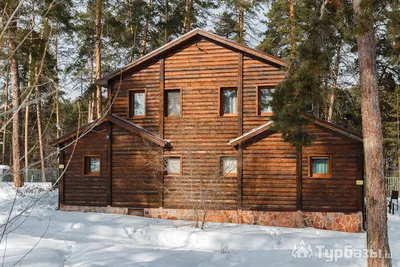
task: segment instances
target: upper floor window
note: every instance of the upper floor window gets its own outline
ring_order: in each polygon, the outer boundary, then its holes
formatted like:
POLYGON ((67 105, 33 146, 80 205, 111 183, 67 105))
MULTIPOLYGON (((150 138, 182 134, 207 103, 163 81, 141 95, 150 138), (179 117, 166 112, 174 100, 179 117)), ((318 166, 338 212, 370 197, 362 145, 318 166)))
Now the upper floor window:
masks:
POLYGON ((224 156, 225 157, 221 157, 221 173, 225 176, 236 176, 237 174, 237 161, 236 157, 224 156))
POLYGON ((234 88, 231 87, 227 88, 220 88, 220 111, 220 115, 224 116, 225 115, 236 115, 237 113, 237 88, 234 88))
POLYGON ((165 93, 164 102, 165 100, 165 105, 164 110, 165 116, 179 116, 181 113, 181 90, 179 89, 170 89, 164 91, 165 93))
POLYGON ((146 103, 145 105, 146 98, 146 94, 145 90, 130 90, 129 93, 129 117, 142 117, 146 115, 146 103))
POLYGON ((273 112, 272 107, 269 102, 272 100, 272 93, 274 92, 274 88, 262 86, 259 86, 257 90, 257 109, 258 115, 262 115, 267 116, 272 115, 273 112))
POLYGON ((181 174, 181 157, 179 156, 169 156, 171 157, 166 157, 166 170, 168 175, 181 174))
POLYGON ((310 177, 319 178, 330 178, 331 176, 332 170, 332 166, 331 156, 327 155, 317 155, 315 156, 309 156, 309 175, 310 177))
POLYGON ((101 164, 100 156, 84 156, 83 161, 83 169, 84 175, 100 175, 100 162, 101 164))

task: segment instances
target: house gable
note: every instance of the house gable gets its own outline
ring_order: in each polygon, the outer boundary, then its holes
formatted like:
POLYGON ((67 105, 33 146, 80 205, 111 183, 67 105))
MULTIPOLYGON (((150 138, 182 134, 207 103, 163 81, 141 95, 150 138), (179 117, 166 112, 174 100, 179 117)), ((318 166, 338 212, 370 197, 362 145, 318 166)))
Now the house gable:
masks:
POLYGON ((148 65, 161 59, 164 55, 175 51, 187 43, 202 39, 210 41, 234 51, 239 52, 278 67, 283 67, 287 66, 287 63, 281 59, 243 45, 209 32, 199 29, 194 29, 186 34, 170 42, 135 61, 107 75, 96 81, 100 85, 107 86, 108 82, 112 80, 125 75, 125 73, 134 71, 135 69, 139 69, 146 65, 148 65))

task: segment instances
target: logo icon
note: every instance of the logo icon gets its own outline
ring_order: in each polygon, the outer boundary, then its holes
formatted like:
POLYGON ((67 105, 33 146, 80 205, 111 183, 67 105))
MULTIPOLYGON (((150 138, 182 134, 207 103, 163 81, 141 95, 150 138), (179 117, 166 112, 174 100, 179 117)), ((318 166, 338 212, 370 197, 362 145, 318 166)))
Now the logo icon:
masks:
POLYGON ((313 256, 313 251, 311 245, 307 243, 302 239, 301 239, 299 243, 294 245, 293 248, 292 253, 291 255, 295 258, 309 258, 313 256))

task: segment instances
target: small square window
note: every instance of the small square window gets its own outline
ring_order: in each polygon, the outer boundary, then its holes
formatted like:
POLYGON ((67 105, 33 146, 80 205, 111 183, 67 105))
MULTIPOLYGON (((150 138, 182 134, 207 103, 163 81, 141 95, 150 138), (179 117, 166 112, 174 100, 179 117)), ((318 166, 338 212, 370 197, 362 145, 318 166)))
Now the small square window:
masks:
POLYGON ((181 112, 181 92, 178 88, 173 90, 165 90, 165 97, 164 102, 165 100, 165 105, 164 110, 165 116, 179 116, 181 112))
POLYGON ((84 156, 84 174, 87 175, 99 175, 100 173, 100 165, 101 163, 100 156, 84 156))
POLYGON ((220 114, 221 116, 228 115, 236 115, 237 113, 237 88, 221 88, 220 91, 220 114))
POLYGON ((331 156, 310 156, 309 159, 309 175, 310 177, 321 178, 330 178, 331 176, 331 156))
POLYGON ((221 157, 221 173, 225 176, 236 176, 237 174, 237 159, 234 157, 221 157))
POLYGON ((129 117, 140 117, 145 116, 146 108, 145 102, 146 100, 146 95, 145 90, 133 90, 129 91, 129 117))
POLYGON ((181 158, 179 157, 166 157, 166 164, 167 174, 181 174, 181 158))
POLYGON ((257 106, 258 114, 260 115, 264 115, 268 116, 273 114, 272 106, 270 105, 270 101, 272 100, 272 95, 275 89, 270 87, 258 87, 258 108, 257 106))

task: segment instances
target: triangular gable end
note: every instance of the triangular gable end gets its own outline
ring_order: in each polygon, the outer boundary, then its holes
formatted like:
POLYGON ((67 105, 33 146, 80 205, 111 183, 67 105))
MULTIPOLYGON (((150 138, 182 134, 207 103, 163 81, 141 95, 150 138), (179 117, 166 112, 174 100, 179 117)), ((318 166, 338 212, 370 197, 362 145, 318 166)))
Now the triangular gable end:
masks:
MULTIPOLYGON (((303 118, 312 122, 312 123, 330 131, 332 131, 348 139, 359 142, 363 142, 362 136, 358 134, 337 125, 310 115, 302 115, 303 118)), ((273 129, 274 121, 269 121, 261 125, 242 135, 236 138, 229 141, 228 143, 233 146, 236 146, 245 143, 245 142, 262 134, 269 130, 273 129)))
POLYGON ((240 52, 255 59, 262 61, 275 66, 286 67, 287 63, 281 59, 257 50, 235 42, 210 32, 199 29, 195 29, 155 50, 133 62, 97 80, 96 83, 102 86, 107 86, 109 81, 115 79, 121 75, 123 75, 127 72, 132 71, 145 65, 158 60, 167 54, 180 48, 180 47, 197 38, 201 38, 212 42, 231 50, 240 52))
POLYGON ((170 145, 170 142, 157 136, 149 131, 139 126, 116 115, 112 114, 113 115, 107 115, 101 119, 86 125, 71 133, 54 140, 49 144, 52 146, 56 146, 60 144, 64 143, 80 135, 86 131, 89 131, 98 126, 106 122, 110 122, 126 130, 131 132, 136 135, 154 143, 162 147, 166 147, 170 145))

